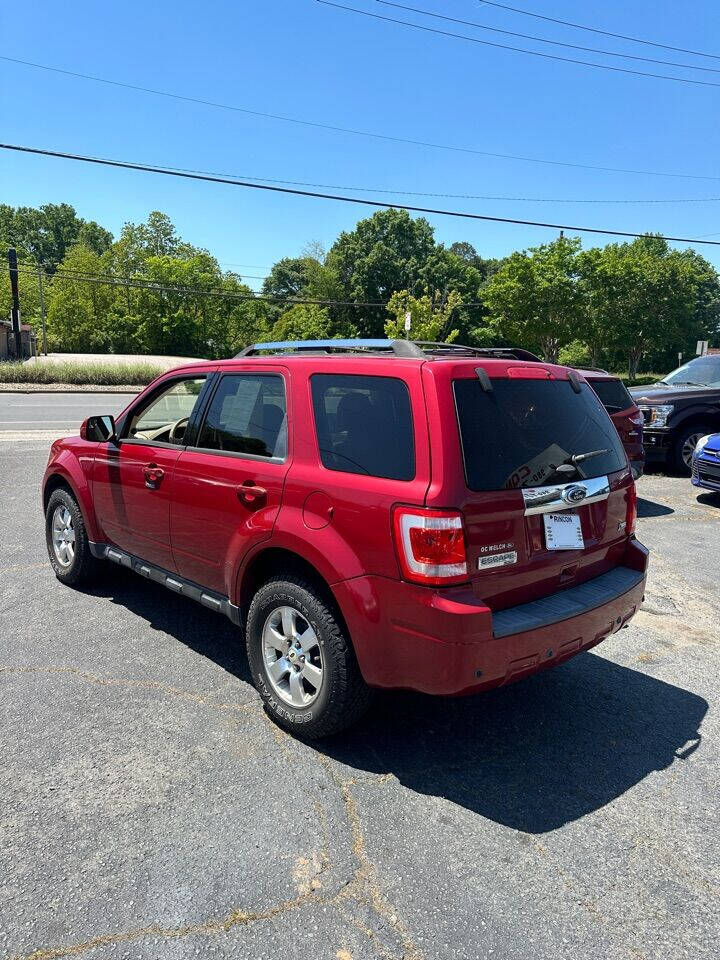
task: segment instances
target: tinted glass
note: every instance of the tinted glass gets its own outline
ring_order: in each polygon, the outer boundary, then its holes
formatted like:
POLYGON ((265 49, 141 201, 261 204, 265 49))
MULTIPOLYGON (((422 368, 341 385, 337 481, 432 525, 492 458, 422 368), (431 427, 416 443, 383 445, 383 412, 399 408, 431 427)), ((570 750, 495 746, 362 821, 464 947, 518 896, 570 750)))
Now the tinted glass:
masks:
POLYGON ((206 449, 284 459, 287 451, 287 424, 284 380, 278 375, 241 375, 225 375, 220 382, 211 402, 196 445, 206 449))
POLYGON ((540 485, 606 475, 626 467, 626 458, 616 430, 594 392, 584 383, 577 395, 568 381, 548 381, 513 379, 493 379, 491 392, 484 391, 479 381, 467 379, 453 382, 468 486, 471 490, 496 490, 540 485), (572 470, 558 473, 556 467, 568 461, 571 456, 599 450, 605 451, 576 464, 572 470))
POLYGON ((313 403, 319 450, 323 465, 332 470, 400 480, 411 480, 415 472, 413 431, 409 395, 406 384, 401 380, 389 377, 328 375, 318 374, 311 377, 313 403))
POLYGON ((634 402, 621 380, 587 380, 590 386, 598 396, 603 404, 610 413, 614 413, 620 411, 625 410, 633 406, 634 402))
POLYGON ((663 382, 676 385, 704 385, 720 387, 720 355, 711 355, 694 359, 666 376, 663 382))
POLYGON ((158 395, 146 406, 131 418, 128 434, 131 438, 164 442, 183 443, 187 422, 192 415, 205 382, 205 377, 174 381, 169 387, 158 395))

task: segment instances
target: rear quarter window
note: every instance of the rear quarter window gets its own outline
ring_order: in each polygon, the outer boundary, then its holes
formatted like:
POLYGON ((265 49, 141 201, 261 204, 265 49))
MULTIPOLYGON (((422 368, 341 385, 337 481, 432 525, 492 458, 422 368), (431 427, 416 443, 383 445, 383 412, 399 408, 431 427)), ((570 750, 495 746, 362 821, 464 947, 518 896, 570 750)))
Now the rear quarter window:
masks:
POLYGON ((409 391, 404 381, 393 377, 323 374, 315 374, 310 378, 318 448, 322 464, 332 470, 398 480, 412 480, 415 474, 415 452, 409 391))

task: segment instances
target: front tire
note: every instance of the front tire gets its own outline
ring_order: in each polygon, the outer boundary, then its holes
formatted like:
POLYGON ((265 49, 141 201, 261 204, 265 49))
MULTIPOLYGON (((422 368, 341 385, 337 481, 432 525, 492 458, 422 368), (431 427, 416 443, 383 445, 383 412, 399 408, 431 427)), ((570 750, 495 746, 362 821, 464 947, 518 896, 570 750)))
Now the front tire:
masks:
POLYGON ((92 555, 85 525, 78 503, 70 492, 60 487, 51 494, 46 511, 46 541, 50 562, 57 578, 63 583, 70 586, 81 586, 89 583, 96 578, 101 562, 92 555))
POLYGON ((275 722, 303 739, 316 739, 336 733, 352 724, 366 711, 373 695, 362 679, 351 644, 332 606, 310 582, 294 576, 281 574, 262 585, 253 598, 247 618, 246 635, 248 658, 255 685, 261 695, 266 711, 275 722))
POLYGON ((675 470, 688 476, 691 472, 692 466, 691 457, 698 439, 713 431, 703 426, 694 425, 681 429, 674 440, 671 453, 671 464, 675 470))

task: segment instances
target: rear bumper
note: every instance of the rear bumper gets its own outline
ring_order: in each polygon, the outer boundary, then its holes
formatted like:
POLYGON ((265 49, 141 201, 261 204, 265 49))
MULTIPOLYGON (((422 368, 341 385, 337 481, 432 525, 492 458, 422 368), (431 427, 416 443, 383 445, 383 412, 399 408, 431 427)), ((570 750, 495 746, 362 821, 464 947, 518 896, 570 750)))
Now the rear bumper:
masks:
POLYGON ((362 577, 336 584, 333 588, 348 625, 363 676, 371 686, 409 688, 432 694, 465 694, 495 687, 557 664, 593 646, 621 628, 634 615, 642 601, 646 581, 647 550, 636 541, 629 541, 624 565, 579 586, 568 588, 542 599, 493 614, 489 608, 479 604, 469 587, 436 591, 380 577, 362 577))

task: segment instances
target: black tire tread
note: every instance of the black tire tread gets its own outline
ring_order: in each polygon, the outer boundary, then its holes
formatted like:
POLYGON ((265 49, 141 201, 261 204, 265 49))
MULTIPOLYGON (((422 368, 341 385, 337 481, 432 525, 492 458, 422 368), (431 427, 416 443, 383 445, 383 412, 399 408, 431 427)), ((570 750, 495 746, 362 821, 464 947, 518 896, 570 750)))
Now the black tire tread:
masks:
POLYGON ((247 618, 246 639, 248 658, 254 678, 267 710, 275 722, 301 739, 314 740, 332 735, 352 725, 366 712, 373 698, 373 692, 364 682, 350 641, 339 624, 331 606, 314 583, 293 573, 284 573, 280 571, 264 582, 258 589, 250 605, 247 618), (257 682, 252 649, 254 618, 270 592, 289 585, 305 594, 304 603, 314 609, 313 619, 317 622, 326 650, 326 669, 333 669, 331 696, 321 715, 307 723, 293 723, 273 709, 263 694, 262 685, 257 682))
POLYGON ((46 541, 50 562, 56 576, 63 584, 74 587, 80 587, 91 583, 96 579, 102 567, 102 562, 92 555, 82 513, 75 497, 65 487, 59 487, 51 493, 46 511, 46 541), (68 568, 64 568, 57 562, 52 545, 50 530, 54 510, 61 502, 72 514, 76 540, 74 563, 68 568))

